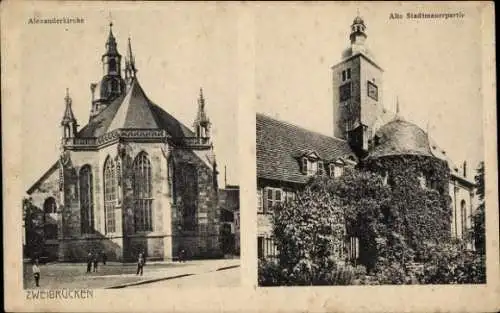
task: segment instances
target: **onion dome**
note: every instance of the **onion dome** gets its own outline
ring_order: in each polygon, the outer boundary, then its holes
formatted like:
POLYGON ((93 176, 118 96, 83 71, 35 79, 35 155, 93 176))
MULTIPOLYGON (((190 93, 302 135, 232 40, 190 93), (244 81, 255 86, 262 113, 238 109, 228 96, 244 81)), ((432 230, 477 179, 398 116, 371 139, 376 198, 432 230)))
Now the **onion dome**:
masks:
POLYGON ((373 138, 373 144, 369 152, 369 158, 375 158, 394 155, 412 155, 433 156, 430 147, 428 136, 426 132, 416 125, 403 119, 398 116, 395 119, 381 127, 375 134, 373 138))

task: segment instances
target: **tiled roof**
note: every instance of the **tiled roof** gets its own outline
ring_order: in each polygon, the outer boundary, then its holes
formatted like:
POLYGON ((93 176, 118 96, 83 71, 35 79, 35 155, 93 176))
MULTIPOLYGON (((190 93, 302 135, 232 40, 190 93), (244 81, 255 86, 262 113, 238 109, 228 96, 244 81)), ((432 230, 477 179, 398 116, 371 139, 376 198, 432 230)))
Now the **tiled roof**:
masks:
POLYGON ((261 114, 257 114, 256 121, 256 130, 257 178, 263 178, 284 181, 295 183, 306 183, 310 177, 301 173, 300 163, 296 156, 308 151, 314 151, 326 162, 334 161, 340 158, 355 157, 354 153, 350 148, 346 141, 308 130, 292 124, 274 119, 261 114))
POLYGON ((194 137, 194 133, 171 115, 153 103, 148 99, 138 81, 136 79, 125 95, 121 96, 116 99, 107 107, 90 121, 89 124, 82 128, 78 134, 79 137, 98 137, 119 128, 132 129, 165 129, 169 135, 175 138, 188 137, 194 137))

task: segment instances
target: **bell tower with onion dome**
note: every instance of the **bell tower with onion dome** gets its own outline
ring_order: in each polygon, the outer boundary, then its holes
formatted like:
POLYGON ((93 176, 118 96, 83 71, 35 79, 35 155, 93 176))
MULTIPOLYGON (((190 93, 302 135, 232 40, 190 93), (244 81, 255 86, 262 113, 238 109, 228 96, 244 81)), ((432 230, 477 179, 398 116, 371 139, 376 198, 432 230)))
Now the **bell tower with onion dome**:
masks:
POLYGON ((92 104, 90 119, 91 119, 98 114, 114 100, 125 92, 125 82, 121 74, 121 59, 122 57, 118 51, 115 37, 112 30, 113 23, 110 23, 109 35, 105 45, 106 51, 101 57, 103 73, 103 76, 100 82, 91 84, 92 104))
POLYGON ((377 63, 365 43, 367 38, 366 25, 362 17, 358 14, 354 19, 350 29, 349 39, 350 45, 342 54, 342 58, 340 62, 332 67, 332 76, 334 133, 335 137, 347 140, 354 151, 361 157, 366 155, 372 135, 372 129, 378 117, 383 111, 382 99, 383 75, 383 70, 377 63))

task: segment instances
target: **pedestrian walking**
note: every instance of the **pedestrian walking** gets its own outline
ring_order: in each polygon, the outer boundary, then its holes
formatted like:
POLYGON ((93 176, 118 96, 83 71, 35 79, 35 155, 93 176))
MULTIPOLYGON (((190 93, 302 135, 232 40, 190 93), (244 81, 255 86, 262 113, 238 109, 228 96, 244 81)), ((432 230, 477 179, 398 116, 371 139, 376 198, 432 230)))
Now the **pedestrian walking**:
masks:
POLYGON ((94 255, 93 262, 93 272, 97 272, 98 268, 98 265, 99 257, 97 253, 94 255))
POLYGON ((39 287, 40 273, 40 269, 38 265, 39 262, 38 259, 35 259, 32 267, 32 271, 34 276, 36 287, 39 287))
POLYGON ((139 275, 139 272, 141 276, 143 275, 144 259, 144 257, 142 253, 139 253, 138 258, 137 269, 137 271, 136 275, 139 275))
POLYGON ((93 257, 91 252, 89 252, 87 256, 87 273, 90 273, 91 272, 93 257))

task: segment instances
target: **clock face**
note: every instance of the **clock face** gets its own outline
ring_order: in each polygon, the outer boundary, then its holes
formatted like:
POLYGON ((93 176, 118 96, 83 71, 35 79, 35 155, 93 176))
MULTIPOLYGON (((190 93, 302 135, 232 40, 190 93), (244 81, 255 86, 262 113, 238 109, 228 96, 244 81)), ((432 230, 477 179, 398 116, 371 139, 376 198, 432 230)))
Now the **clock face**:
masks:
POLYGON ((377 101, 378 101, 378 87, 373 83, 369 81, 368 82, 368 96, 377 101))

